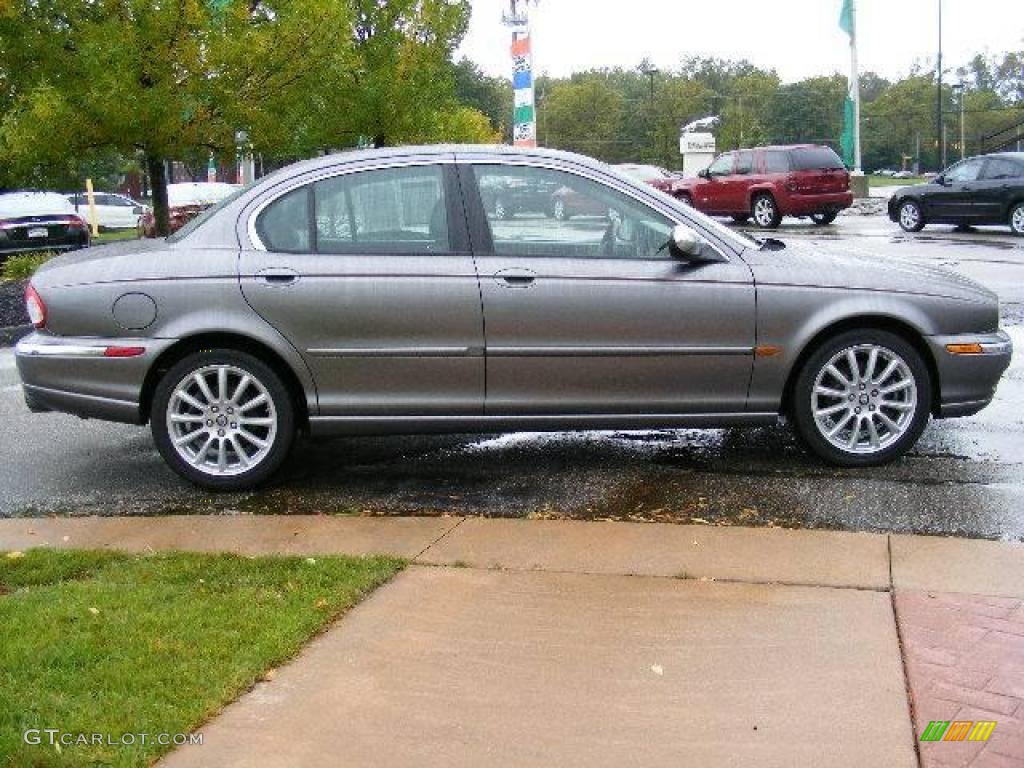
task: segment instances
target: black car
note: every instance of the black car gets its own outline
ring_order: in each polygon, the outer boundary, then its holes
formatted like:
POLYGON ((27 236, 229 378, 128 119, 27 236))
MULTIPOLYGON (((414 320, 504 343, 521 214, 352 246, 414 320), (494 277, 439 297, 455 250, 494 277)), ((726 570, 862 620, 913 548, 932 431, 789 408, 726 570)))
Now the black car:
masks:
POLYGON ((0 194, 0 255, 29 251, 64 251, 89 246, 90 234, 88 226, 65 196, 50 192, 21 191, 0 194))
POLYGON ((888 213, 891 220, 898 223, 904 231, 918 232, 927 224, 951 224, 962 226, 981 224, 1008 224, 1015 235, 1024 235, 1024 152, 1008 152, 968 158, 954 165, 928 183, 903 188, 895 193, 888 203, 888 213))

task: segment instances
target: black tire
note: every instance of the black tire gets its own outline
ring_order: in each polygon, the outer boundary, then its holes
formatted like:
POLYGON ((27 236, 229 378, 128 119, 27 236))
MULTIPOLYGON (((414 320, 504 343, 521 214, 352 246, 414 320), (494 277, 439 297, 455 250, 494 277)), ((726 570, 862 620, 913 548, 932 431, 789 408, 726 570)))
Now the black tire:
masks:
POLYGON ((750 218, 750 214, 739 214, 737 215, 732 215, 731 217, 733 221, 737 224, 743 224, 748 222, 750 218))
MULTIPOLYGON (((266 482, 280 467, 287 457, 293 444, 296 430, 295 409, 292 399, 280 376, 270 367, 254 356, 234 350, 221 349, 200 351, 187 356, 172 367, 161 379, 156 386, 150 413, 151 430, 158 450, 165 461, 180 476, 201 487, 221 491, 233 491, 249 489, 266 482), (270 444, 261 454, 257 448, 258 461, 249 469, 229 474, 218 474, 200 469, 185 459, 174 445, 168 424, 171 399, 179 385, 189 376, 210 366, 228 366, 247 375, 266 392, 272 407, 266 407, 262 413, 275 418, 274 430, 261 433, 270 444)), ((209 435, 221 445, 225 442, 211 433, 218 426, 208 421, 203 425, 200 420, 195 422, 201 430, 211 429, 210 435, 203 434, 196 438, 201 442, 209 435)), ((226 414, 227 408, 221 406, 220 410, 226 414)), ((236 427, 230 422, 223 427, 236 427)), ((243 443, 251 449, 255 444, 243 443)))
POLYGON ((812 214, 810 217, 813 223, 818 226, 826 226, 831 224, 836 220, 838 213, 834 211, 828 211, 812 214))
POLYGON ((916 201, 911 199, 900 200, 897 219, 901 229, 906 232, 918 232, 922 230, 926 223, 920 204, 916 201))
MULTIPOLYGON (((810 450, 830 464, 846 467, 876 466, 895 460, 912 448, 928 423, 932 398, 932 383, 927 365, 915 347, 903 338, 890 332, 873 329, 848 331, 825 341, 810 354, 797 375, 791 406, 792 414, 798 435, 810 450), (834 426, 845 417, 857 421, 857 435, 864 434, 870 443, 870 435, 862 423, 881 424, 874 412, 884 412, 902 425, 902 432, 888 432, 886 427, 882 427, 883 436, 877 449, 865 444, 862 452, 841 449, 827 438, 814 415, 816 379, 834 358, 848 350, 869 345, 875 346, 902 359, 907 369, 898 369, 900 375, 909 374, 917 390, 913 400, 901 405, 906 411, 891 410, 888 406, 870 406, 875 393, 883 391, 885 380, 866 389, 855 382, 844 396, 834 398, 834 403, 846 405, 846 397, 856 397, 848 408, 858 407, 857 414, 839 412, 827 426, 834 426)), ((910 397, 909 390, 902 390, 896 397, 910 397)), ((863 348, 856 352, 862 357, 871 353, 863 348)), ((838 432, 836 438, 840 443, 845 432, 838 432)), ((851 438, 859 443, 850 429, 851 438)), ((850 375, 848 366, 844 373, 850 375)))
POLYGON ((676 195, 677 200, 684 205, 689 207, 693 207, 693 202, 692 198, 689 194, 685 193, 680 194, 676 195))
POLYGON ((755 225, 762 229, 775 229, 779 227, 782 219, 782 215, 774 198, 771 194, 765 193, 761 193, 754 196, 751 201, 751 215, 754 220, 755 225))
POLYGON ((1024 236, 1024 201, 1021 201, 1012 207, 1009 216, 1008 222, 1012 233, 1018 236, 1024 236))

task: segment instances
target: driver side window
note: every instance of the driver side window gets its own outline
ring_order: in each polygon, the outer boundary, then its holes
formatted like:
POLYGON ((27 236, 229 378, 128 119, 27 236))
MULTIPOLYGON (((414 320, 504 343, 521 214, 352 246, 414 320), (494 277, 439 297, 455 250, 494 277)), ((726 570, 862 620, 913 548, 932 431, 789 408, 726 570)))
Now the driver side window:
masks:
POLYGON ((671 220, 638 201, 602 184, 564 171, 526 166, 476 165, 474 171, 491 235, 494 253, 498 255, 527 257, 644 259, 669 258, 665 245, 669 240, 674 224, 671 220))
POLYGON ((731 154, 723 154, 714 160, 714 161, 708 168, 708 174, 711 176, 724 176, 732 174, 734 156, 731 154))
POLYGON ((960 183, 974 181, 979 177, 983 161, 979 159, 974 159, 962 162, 950 169, 944 176, 947 181, 960 183))

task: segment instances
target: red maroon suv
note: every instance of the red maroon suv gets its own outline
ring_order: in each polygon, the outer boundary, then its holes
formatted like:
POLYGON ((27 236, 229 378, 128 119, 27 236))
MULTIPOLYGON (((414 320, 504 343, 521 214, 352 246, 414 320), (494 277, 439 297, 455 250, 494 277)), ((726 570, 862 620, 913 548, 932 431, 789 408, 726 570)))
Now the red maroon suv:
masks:
POLYGON ((723 153, 696 178, 680 180, 675 186, 674 195, 707 214, 732 216, 738 223, 752 218, 759 227, 769 229, 777 228, 783 216, 809 217, 818 225, 830 224, 840 211, 851 206, 853 198, 849 188, 849 174, 837 154, 829 147, 812 145, 766 147, 723 153))

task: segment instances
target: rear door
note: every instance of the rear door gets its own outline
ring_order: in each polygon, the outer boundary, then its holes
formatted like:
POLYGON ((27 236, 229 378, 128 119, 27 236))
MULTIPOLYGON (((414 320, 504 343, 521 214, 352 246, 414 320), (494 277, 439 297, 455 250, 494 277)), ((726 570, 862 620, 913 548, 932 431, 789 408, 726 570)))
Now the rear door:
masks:
POLYGON ((306 361, 317 384, 320 416, 388 416, 481 415, 484 391, 483 325, 479 289, 473 259, 469 249, 461 198, 453 165, 430 160, 361 168, 344 167, 269 194, 248 210, 248 244, 240 254, 240 281, 245 297, 253 308, 293 344, 306 361))
POLYGON ((977 195, 981 173, 985 158, 971 158, 954 165, 942 175, 943 184, 936 184, 935 191, 930 193, 926 199, 926 217, 934 218, 946 221, 968 221, 980 218, 977 195))
POLYGON ((460 177, 467 194, 486 322, 487 364, 486 412, 490 415, 673 414, 740 412, 744 409, 751 368, 755 328, 754 286, 749 268, 737 258, 722 263, 686 264, 671 257, 664 246, 676 221, 612 182, 560 167, 505 163, 460 164, 460 177), (521 214, 508 219, 495 218, 469 191, 478 183, 485 187, 514 179, 527 183, 556 183, 591 201, 610 215, 559 221, 540 214, 521 214))
POLYGON ((1011 202, 1019 199, 1024 189, 1024 163, 1007 157, 993 156, 988 158, 977 183, 976 198, 977 219, 993 223, 1005 223, 1008 217, 1011 202))

